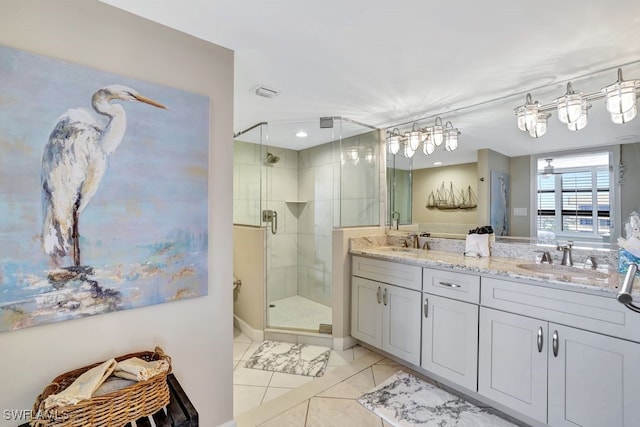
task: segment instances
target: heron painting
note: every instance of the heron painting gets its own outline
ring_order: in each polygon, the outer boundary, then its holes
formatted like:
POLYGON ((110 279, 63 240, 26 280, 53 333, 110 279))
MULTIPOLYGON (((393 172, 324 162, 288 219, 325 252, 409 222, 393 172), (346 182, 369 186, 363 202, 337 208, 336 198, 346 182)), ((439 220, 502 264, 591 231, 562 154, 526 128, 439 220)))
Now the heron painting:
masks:
POLYGON ((165 106, 142 96, 132 89, 122 85, 110 85, 95 92, 92 97, 92 106, 96 112, 109 118, 104 127, 84 109, 69 109, 59 120, 51 134, 45 149, 42 164, 42 180, 44 221, 43 230, 43 241, 45 250, 57 266, 68 253, 72 242, 74 267, 80 267, 79 233, 78 229, 79 215, 86 207, 97 190, 106 169, 107 157, 115 151, 122 141, 126 130, 126 115, 122 105, 110 103, 116 100, 137 101, 165 109, 165 106))
POLYGON ((207 291, 208 214, 207 201, 209 127, 209 99, 205 96, 97 70, 0 46, 0 80, 3 84, 0 100, 0 286, 0 331, 205 295, 207 291))

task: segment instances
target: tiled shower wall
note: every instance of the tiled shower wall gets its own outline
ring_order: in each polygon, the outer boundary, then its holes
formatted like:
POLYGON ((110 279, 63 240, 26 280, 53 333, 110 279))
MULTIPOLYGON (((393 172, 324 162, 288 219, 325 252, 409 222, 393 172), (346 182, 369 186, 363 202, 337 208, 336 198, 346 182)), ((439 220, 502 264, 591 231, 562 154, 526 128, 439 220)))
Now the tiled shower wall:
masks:
POLYGON ((267 225, 267 301, 270 302, 298 294, 298 273, 299 219, 301 206, 298 202, 299 175, 298 170, 298 152, 293 150, 269 147, 267 151, 281 159, 277 162, 266 166, 266 194, 265 209, 270 209, 276 211, 278 216, 278 225, 277 234, 272 234, 269 223, 267 225))
POLYGON ((261 226, 261 169, 263 165, 263 159, 261 153, 261 146, 257 144, 235 141, 234 146, 233 175, 233 224, 257 226, 261 226))
POLYGON ((328 306, 332 305, 332 231, 334 227, 346 227, 379 224, 380 202, 380 177, 378 141, 376 132, 372 132, 299 151, 270 147, 265 149, 256 144, 236 142, 234 156, 234 220, 236 224, 260 225, 260 209, 272 209, 278 213, 278 234, 267 233, 267 301, 272 301, 291 296, 298 295, 328 306), (277 163, 264 166, 267 151, 280 158, 277 163), (260 206, 260 170, 263 166, 263 185, 266 197, 260 206))

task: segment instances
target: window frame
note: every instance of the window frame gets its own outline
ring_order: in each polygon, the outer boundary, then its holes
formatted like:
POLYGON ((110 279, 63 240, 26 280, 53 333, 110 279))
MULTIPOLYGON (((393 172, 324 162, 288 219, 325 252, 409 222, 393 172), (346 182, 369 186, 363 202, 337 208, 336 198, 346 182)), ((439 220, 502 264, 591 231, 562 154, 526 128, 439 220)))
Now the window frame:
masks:
MULTIPOLYGON (((563 192, 554 191, 555 197, 555 205, 554 226, 556 239, 563 240, 575 240, 606 243, 615 242, 620 235, 621 214, 620 209, 620 190, 619 179, 620 145, 603 146, 580 150, 575 150, 551 153, 546 153, 531 155, 530 160, 530 181, 531 185, 530 210, 530 228, 531 236, 538 238, 538 163, 540 159, 578 156, 586 154, 607 152, 609 156, 609 210, 610 232, 609 238, 603 237, 598 232, 597 185, 592 185, 591 191, 593 204, 590 217, 594 220, 592 233, 562 230, 563 207, 562 202, 563 192)), ((596 171, 607 167, 583 166, 582 167, 556 168, 555 172, 566 173, 589 170, 593 171, 592 182, 597 183, 596 171)), ((561 187, 561 175, 554 175, 554 186, 556 190, 561 187)))

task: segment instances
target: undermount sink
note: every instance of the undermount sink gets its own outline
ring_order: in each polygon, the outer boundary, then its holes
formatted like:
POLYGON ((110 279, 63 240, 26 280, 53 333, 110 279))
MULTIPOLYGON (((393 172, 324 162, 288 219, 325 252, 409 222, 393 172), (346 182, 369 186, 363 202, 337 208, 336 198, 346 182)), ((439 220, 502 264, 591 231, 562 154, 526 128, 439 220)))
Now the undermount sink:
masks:
POLYGON ((546 274, 563 275, 576 277, 580 277, 600 279, 607 279, 608 275, 607 273, 590 268, 585 268, 573 266, 568 266, 552 264, 542 264, 531 263, 527 264, 518 264, 517 267, 534 272, 546 274))

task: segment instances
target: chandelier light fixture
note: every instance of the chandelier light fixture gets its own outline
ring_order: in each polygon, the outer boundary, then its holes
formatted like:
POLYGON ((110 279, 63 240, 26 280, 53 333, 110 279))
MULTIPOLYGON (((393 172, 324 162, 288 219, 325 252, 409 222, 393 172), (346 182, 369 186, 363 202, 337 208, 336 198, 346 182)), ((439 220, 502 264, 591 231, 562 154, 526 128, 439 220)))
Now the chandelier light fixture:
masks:
POLYGON ((611 116, 612 121, 617 124, 625 123, 636 117, 637 113, 636 96, 636 87, 639 81, 624 81, 622 75, 622 70, 618 68, 618 79, 616 83, 608 86, 603 89, 606 97, 606 103, 607 109, 611 116))
POLYGON ((566 125, 569 130, 578 131, 586 127, 588 120, 588 111, 591 107, 590 101, 605 99, 606 107, 613 123, 620 124, 626 123, 637 116, 637 90, 640 86, 640 80, 634 80, 624 81, 622 75, 622 71, 619 67, 617 82, 603 88, 599 91, 591 93, 575 92, 570 81, 568 84, 566 93, 549 104, 542 105, 537 101, 533 101, 530 93, 528 93, 524 104, 515 108, 518 128, 533 137, 538 138, 544 135, 547 129, 547 120, 553 110, 557 111, 559 121, 566 125))
POLYGON ((387 137, 387 142, 388 148, 390 153, 394 155, 398 153, 401 145, 401 137, 402 137, 398 128, 396 128, 391 131, 387 137))
POLYGON ((444 147, 446 151, 454 151, 458 146, 460 131, 449 121, 443 126, 441 117, 436 117, 433 126, 426 126, 421 128, 418 122, 413 123, 411 129, 403 134, 397 127, 387 131, 387 148, 389 152, 394 155, 400 152, 402 147, 402 154, 407 158, 412 158, 422 143, 422 150, 425 156, 431 155, 436 149, 444 143, 444 147))

